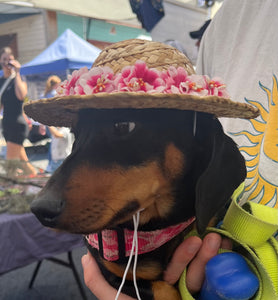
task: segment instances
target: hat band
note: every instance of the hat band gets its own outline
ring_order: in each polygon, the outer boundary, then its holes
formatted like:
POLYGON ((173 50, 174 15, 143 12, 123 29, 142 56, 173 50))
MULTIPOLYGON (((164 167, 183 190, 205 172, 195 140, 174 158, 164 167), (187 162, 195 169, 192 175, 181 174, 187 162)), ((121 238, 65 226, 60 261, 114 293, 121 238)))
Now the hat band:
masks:
POLYGON ((156 93, 171 94, 184 94, 202 96, 218 96, 224 98, 229 98, 225 85, 220 78, 215 78, 211 79, 205 75, 195 75, 197 74, 188 75, 187 71, 182 67, 176 68, 172 66, 166 71, 160 71, 154 68, 148 68, 145 62, 141 61, 137 61, 134 65, 124 67, 120 72, 115 74, 111 68, 107 67, 94 67, 89 70, 85 67, 79 70, 74 71, 57 89, 58 96, 81 95, 89 95, 101 93, 129 92, 148 93, 152 94, 156 93))

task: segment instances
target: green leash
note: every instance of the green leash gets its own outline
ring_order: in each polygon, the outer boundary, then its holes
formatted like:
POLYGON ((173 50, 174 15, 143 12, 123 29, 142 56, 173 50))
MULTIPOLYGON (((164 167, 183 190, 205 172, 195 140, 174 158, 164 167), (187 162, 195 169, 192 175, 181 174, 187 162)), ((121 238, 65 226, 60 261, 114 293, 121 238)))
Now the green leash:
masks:
MULTIPOLYGON (((260 282, 259 290, 251 300, 273 300, 278 299, 278 241, 272 236, 278 231, 278 210, 267 206, 255 203, 250 201, 246 203, 241 207, 237 202, 244 189, 244 185, 242 183, 232 196, 232 202, 224 218, 223 223, 220 229, 214 228, 207 228, 206 234, 210 232, 216 232, 232 240, 234 245, 233 251, 243 255, 251 268, 257 276, 260 282)), ((182 275, 179 282, 179 289, 183 300, 195 300, 186 288, 186 269, 182 275)))

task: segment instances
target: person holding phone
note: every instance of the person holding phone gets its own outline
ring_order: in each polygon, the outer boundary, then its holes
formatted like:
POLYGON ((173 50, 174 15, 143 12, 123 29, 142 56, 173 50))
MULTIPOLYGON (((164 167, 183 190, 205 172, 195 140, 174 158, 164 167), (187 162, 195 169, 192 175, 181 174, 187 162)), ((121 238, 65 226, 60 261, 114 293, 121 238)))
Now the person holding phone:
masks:
POLYGON ((21 167, 23 175, 34 176, 37 174, 36 169, 31 164, 28 159, 23 143, 25 139, 28 135, 29 129, 26 116, 24 114, 22 108, 24 100, 27 94, 27 84, 22 79, 20 73, 21 64, 14 58, 13 51, 9 47, 5 47, 0 50, 0 61, 3 71, 3 76, 0 80, 0 90, 1 108, 3 111, 2 128, 7 147, 6 160, 18 160, 22 162, 21 167))

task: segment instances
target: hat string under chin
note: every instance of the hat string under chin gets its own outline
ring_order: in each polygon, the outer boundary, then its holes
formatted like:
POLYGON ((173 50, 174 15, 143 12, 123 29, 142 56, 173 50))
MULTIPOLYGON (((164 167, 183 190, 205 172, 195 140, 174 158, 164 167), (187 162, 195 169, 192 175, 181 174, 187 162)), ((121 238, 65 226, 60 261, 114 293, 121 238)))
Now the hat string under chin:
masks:
POLYGON ((120 294, 125 282, 126 276, 128 271, 134 254, 133 273, 133 278, 134 286, 138 300, 142 300, 141 299, 139 292, 139 291, 136 280, 136 272, 138 253, 138 238, 137 231, 139 224, 140 215, 140 211, 139 211, 135 214, 137 215, 133 215, 133 220, 134 228, 132 246, 131 251, 128 262, 126 266, 124 274, 122 280, 121 284, 116 295, 115 300, 117 300, 119 298, 120 294), (134 252, 135 249, 135 254, 134 252))
POLYGON ((193 136, 195 137, 196 136, 197 124, 197 113, 198 112, 194 111, 193 124, 193 136))

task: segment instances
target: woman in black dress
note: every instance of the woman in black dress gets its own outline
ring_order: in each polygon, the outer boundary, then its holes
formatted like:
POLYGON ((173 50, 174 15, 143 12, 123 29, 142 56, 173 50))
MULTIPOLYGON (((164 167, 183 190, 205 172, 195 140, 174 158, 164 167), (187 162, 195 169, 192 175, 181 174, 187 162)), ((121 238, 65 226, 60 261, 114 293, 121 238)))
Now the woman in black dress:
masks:
POLYGON ((15 59, 11 49, 8 46, 0 50, 0 61, 3 71, 3 76, 0 80, 0 90, 8 78, 10 80, 2 94, 1 99, 1 108, 3 108, 3 117, 2 121, 3 135, 6 141, 7 147, 6 160, 18 160, 22 161, 22 168, 25 174, 32 175, 36 175, 36 170, 28 161, 27 155, 23 146, 23 142, 28 134, 28 126, 22 108, 24 99, 27 94, 27 84, 22 79, 20 75, 20 63, 15 59))

